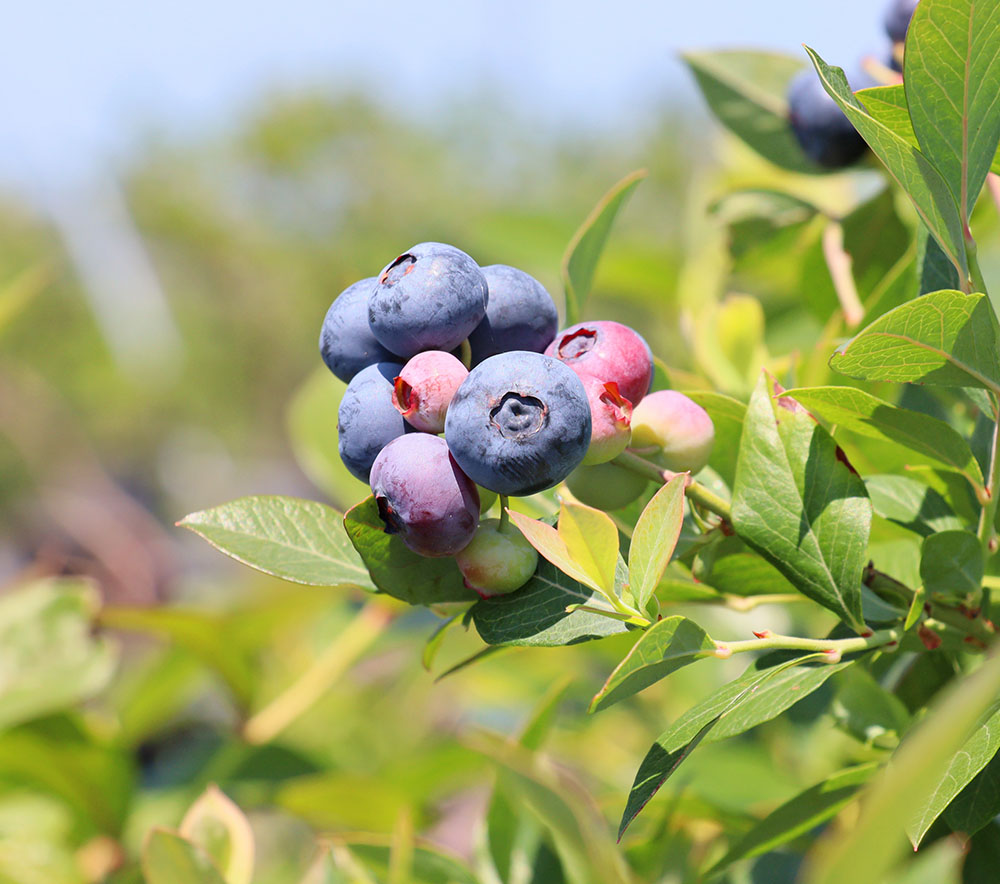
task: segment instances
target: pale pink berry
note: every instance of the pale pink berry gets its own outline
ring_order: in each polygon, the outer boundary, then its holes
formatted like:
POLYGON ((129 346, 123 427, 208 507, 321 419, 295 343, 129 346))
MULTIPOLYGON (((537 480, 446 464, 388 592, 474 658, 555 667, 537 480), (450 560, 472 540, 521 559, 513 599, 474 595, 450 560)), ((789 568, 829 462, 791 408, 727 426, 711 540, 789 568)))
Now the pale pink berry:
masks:
POLYGON ((431 350, 418 353, 409 360, 395 379, 392 397, 393 404, 410 425, 420 431, 437 434, 443 432, 447 409, 456 391, 468 375, 468 370, 456 357, 447 352, 431 350))

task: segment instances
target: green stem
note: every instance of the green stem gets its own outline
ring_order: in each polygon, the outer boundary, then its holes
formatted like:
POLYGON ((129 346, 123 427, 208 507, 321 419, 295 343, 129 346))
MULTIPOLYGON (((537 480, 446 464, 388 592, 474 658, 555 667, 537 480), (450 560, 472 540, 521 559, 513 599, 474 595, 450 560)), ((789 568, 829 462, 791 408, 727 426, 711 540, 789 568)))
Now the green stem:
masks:
POLYGON ((978 252, 975 240, 970 236, 966 236, 966 244, 967 262, 969 267, 970 279, 973 291, 987 294, 987 287, 978 260, 978 252))
POLYGON ((509 502, 509 497, 506 495, 499 495, 500 515, 498 530, 500 533, 504 533, 507 529, 509 524, 509 514, 508 510, 509 502))
MULTIPOLYGON (((990 466, 986 489, 988 497, 981 510, 978 534, 983 551, 984 560, 988 560, 996 551, 995 526, 998 504, 1000 497, 1000 449, 1000 419, 994 425, 990 459, 990 466)), ((980 605, 982 593, 980 588, 975 599, 970 601, 970 606, 977 609, 980 605)))
MULTIPOLYGON (((614 463, 660 484, 665 484, 678 474, 661 468, 654 463, 627 450, 614 459, 614 463)), ((727 521, 732 521, 731 505, 721 497, 694 480, 689 480, 684 491, 689 499, 703 508, 714 513, 727 521)))
POLYGON ((836 640, 812 639, 772 634, 766 634, 761 637, 745 641, 729 642, 716 642, 717 649, 714 656, 727 657, 734 653, 759 650, 786 649, 825 652, 837 657, 844 654, 883 646, 899 641, 904 633, 900 629, 885 629, 862 636, 836 640))

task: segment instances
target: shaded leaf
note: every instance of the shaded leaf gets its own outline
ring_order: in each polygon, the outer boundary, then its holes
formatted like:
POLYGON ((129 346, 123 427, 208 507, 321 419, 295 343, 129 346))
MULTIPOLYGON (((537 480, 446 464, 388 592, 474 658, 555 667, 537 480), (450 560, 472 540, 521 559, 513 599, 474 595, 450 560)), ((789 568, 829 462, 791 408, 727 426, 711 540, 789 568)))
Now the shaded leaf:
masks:
POLYGON ((697 623, 681 616, 671 616, 657 622, 643 633, 592 700, 590 712, 598 711, 637 693, 686 665, 715 650, 715 643, 697 623))
POLYGON ((987 764, 962 790, 950 803, 944 813, 945 821, 952 830, 970 836, 974 835, 990 823, 1000 812, 1000 755, 995 754, 987 764))
POLYGON ((246 816, 223 792, 213 785, 206 790, 189 809, 182 820, 179 831, 180 835, 205 850, 222 874, 227 884, 250 884, 253 873, 255 847, 253 834, 246 816))
POLYGON ((965 599, 978 595, 983 576, 984 566, 982 550, 978 537, 970 532, 961 530, 951 530, 930 535, 923 541, 920 563, 920 576, 928 596, 942 596, 952 599, 965 599))
POLYGON ((142 853, 142 866, 146 884, 227 884, 205 851, 179 835, 166 829, 156 828, 151 831, 145 842, 142 853))
POLYGON ((762 375, 749 405, 740 447, 732 511, 734 527, 740 537, 779 570, 799 591, 833 611, 858 631, 863 631, 860 591, 872 511, 862 480, 845 463, 834 440, 801 407, 789 400, 772 401, 766 376, 762 375))
POLYGON ((616 216, 636 186, 647 174, 645 170, 637 170, 626 176, 618 182, 604 195, 573 236, 563 257, 562 274, 566 298, 566 326, 576 324, 582 317, 583 307, 590 290, 598 263, 616 216))
POLYGON ((454 558, 428 558, 411 551, 398 536, 386 534, 373 496, 369 496, 346 513, 343 520, 347 535, 359 555, 378 590, 410 604, 430 605, 443 602, 472 600, 479 596, 466 586, 454 558))
POLYGON ((925 484, 909 477, 896 475, 877 475, 866 478, 865 483, 875 511, 878 515, 925 537, 939 531, 960 530, 965 527, 962 519, 957 516, 939 492, 925 484))
POLYGON ((1000 352, 998 348, 997 320, 987 296, 979 294, 966 295, 958 291, 945 290, 922 296, 890 311, 863 330, 835 353, 830 362, 832 369, 849 376, 869 380, 936 384, 947 386, 978 387, 1000 392, 1000 352))
POLYGON ((283 496, 250 496, 207 510, 186 515, 178 524, 198 534, 223 553, 262 572, 296 583, 324 586, 352 586, 371 591, 374 587, 366 569, 344 533, 341 513, 318 502, 283 496))

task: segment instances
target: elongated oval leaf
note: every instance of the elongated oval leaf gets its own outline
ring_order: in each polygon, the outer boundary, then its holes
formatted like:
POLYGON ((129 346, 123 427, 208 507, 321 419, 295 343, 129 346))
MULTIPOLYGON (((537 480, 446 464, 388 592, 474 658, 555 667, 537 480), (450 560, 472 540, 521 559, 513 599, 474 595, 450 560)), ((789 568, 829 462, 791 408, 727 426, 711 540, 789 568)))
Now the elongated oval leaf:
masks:
POLYGON ((827 65, 817 53, 805 47, 827 92, 835 101, 882 162, 891 176, 907 194, 922 220, 938 240, 942 248, 959 271, 963 280, 968 276, 963 229, 957 204, 946 182, 938 170, 915 148, 901 136, 874 118, 854 95, 842 70, 827 65))
POLYGON ((615 575, 619 550, 619 539, 618 530, 611 518, 605 512, 577 503, 562 502, 558 524, 558 534, 563 541, 568 554, 578 567, 582 568, 601 589, 610 594, 615 592, 615 575))
POLYGON ((997 319, 988 298, 981 294, 967 295, 950 289, 921 296, 888 312, 863 330, 834 354, 829 365, 840 373, 860 379, 933 384, 948 386, 979 387, 1000 393, 1000 356, 997 319))
POLYGON ((923 455, 933 463, 947 466, 961 473, 977 488, 983 485, 982 472, 966 440, 947 423, 925 414, 898 407, 856 388, 831 386, 788 390, 784 395, 793 398, 822 420, 867 437, 895 443, 923 455))
POLYGON ((905 476, 893 475, 876 475, 866 478, 865 483, 876 514, 925 537, 939 531, 962 530, 965 526, 961 518, 957 516, 939 492, 920 481, 905 476))
POLYGON ((854 94, 874 119, 903 139, 915 148, 919 149, 919 143, 910 116, 903 84, 880 86, 860 90, 854 94))
POLYGON ((185 516, 177 524, 198 534, 225 554, 260 571, 297 583, 322 586, 353 586, 372 591, 374 587, 366 569, 344 532, 341 513, 318 502, 283 496, 250 496, 214 508, 185 516))
POLYGON ((932 534, 924 539, 921 552, 920 577, 929 596, 936 596, 965 601, 977 595, 982 582, 984 567, 983 555, 978 537, 970 532, 962 530, 951 530, 932 534))
POLYGON ((781 167, 792 171, 813 174, 823 170, 807 158, 794 136, 789 122, 786 95, 790 82, 804 66, 798 59, 777 53, 745 50, 730 51, 688 52, 681 56, 691 70, 707 103, 721 123, 763 157, 781 167))
POLYGON ((615 669, 590 704, 590 711, 595 712, 635 694, 667 676, 678 669, 715 650, 715 643, 697 623, 681 616, 671 616, 659 621, 644 632, 626 656, 615 669))
POLYGON ((386 534, 373 496, 370 496, 347 512, 343 522, 348 537, 367 568, 375 587, 380 591, 412 604, 429 605, 445 602, 473 600, 479 596, 465 585, 461 574, 453 558, 427 558, 409 550, 399 537, 386 534))
POLYGON ((739 860, 761 855, 806 834, 835 816, 842 808, 854 800, 861 786, 869 780, 878 767, 877 763, 867 763, 839 771, 780 806, 751 829, 716 863, 705 874, 705 878, 720 873, 739 860))
POLYGON ((579 565, 567 547, 565 539, 556 528, 542 521, 531 518, 521 513, 510 511, 510 518, 528 541, 540 554, 545 559, 567 575, 572 581, 581 583, 598 592, 603 592, 603 588, 588 571, 579 565))
POLYGON ((713 422, 715 430, 715 440, 708 464, 731 486, 734 480, 739 442, 746 411, 746 405, 740 401, 720 393, 701 391, 686 391, 686 395, 707 411, 713 422))
POLYGON ((636 186, 648 173, 644 170, 637 170, 624 177, 605 194, 575 233, 563 257, 562 272, 566 298, 566 325, 573 325, 581 320, 585 301, 589 293, 597 266, 616 216, 636 186))
POLYGON ((581 604, 611 610, 604 598, 593 589, 574 580, 548 561, 540 561, 535 576, 523 587, 513 593, 479 601, 471 609, 473 621, 481 638, 492 645, 560 646, 600 638, 627 631, 627 627, 620 621, 586 611, 567 612, 567 607, 581 604))
POLYGON ((683 523, 687 474, 679 474, 659 490, 646 506, 636 523, 629 552, 628 567, 630 588, 637 607, 643 609, 662 578, 676 546, 683 523))
POLYGON ((227 884, 250 884, 253 873, 255 847, 253 833, 246 817, 237 805, 213 784, 195 802, 186 813, 180 827, 180 835, 201 847, 212 857, 217 868, 221 870, 227 884))
POLYGON ((1000 812, 1000 754, 995 754, 987 764, 962 790, 951 802, 945 811, 945 820, 952 830, 971 836, 989 824, 1000 812))
POLYGON ((932 0, 917 4, 906 35, 906 73, 904 85, 910 116, 923 153, 940 171, 951 188, 963 218, 968 220, 1000 143, 1000 7, 997 3, 980 0, 932 0))
POLYGON ((733 523, 738 535, 780 571, 800 592, 832 610, 859 632, 864 630, 861 603, 861 577, 865 565, 872 509, 862 480, 847 464, 833 439, 804 409, 789 399, 771 400, 767 379, 763 374, 749 405, 740 447, 732 510, 733 523))
POLYGON ((619 839, 633 820, 681 763, 701 741, 715 741, 739 734, 775 717, 816 690, 835 673, 852 664, 850 660, 835 664, 816 663, 814 655, 790 655, 785 652, 774 652, 758 659, 737 679, 721 688, 683 714, 653 745, 641 764, 631 789, 619 829, 619 839))
POLYGON ((205 851, 178 834, 158 828, 151 831, 144 845, 142 855, 142 867, 146 884, 227 884, 205 851))

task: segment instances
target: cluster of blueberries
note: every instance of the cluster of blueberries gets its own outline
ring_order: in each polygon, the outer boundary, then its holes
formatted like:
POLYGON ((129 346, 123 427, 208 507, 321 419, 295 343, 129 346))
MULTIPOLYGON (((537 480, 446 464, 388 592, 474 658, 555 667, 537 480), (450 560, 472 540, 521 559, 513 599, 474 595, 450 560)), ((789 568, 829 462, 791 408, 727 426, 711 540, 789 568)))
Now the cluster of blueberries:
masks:
POLYGON ((468 254, 450 245, 430 242, 415 245, 374 276, 351 285, 332 302, 320 335, 320 355, 333 373, 347 384, 338 412, 339 454, 351 473, 370 484, 384 528, 422 556, 455 556, 467 584, 484 596, 513 591, 534 574, 538 554, 504 517, 479 521, 497 497, 530 495, 565 481, 581 502, 611 510, 641 495, 648 481, 611 462, 629 446, 657 460, 666 469, 699 471, 707 462, 715 432, 709 415, 689 398, 673 391, 650 392, 654 373, 653 353, 635 330, 614 321, 583 322, 558 332, 558 312, 548 291, 530 275, 507 265, 478 266, 468 254))
MULTIPOLYGON (((815 72, 810 68, 793 79, 788 92, 789 121, 798 141, 806 155, 820 166, 830 169, 840 169, 854 164, 866 153, 867 145, 836 103, 827 93, 815 72)), ((888 67, 898 75, 902 72, 902 49, 908 26, 919 0, 892 0, 884 16, 885 29, 893 45, 888 57, 888 67)), ((854 90, 883 85, 863 70, 853 74, 850 80, 854 90)))

